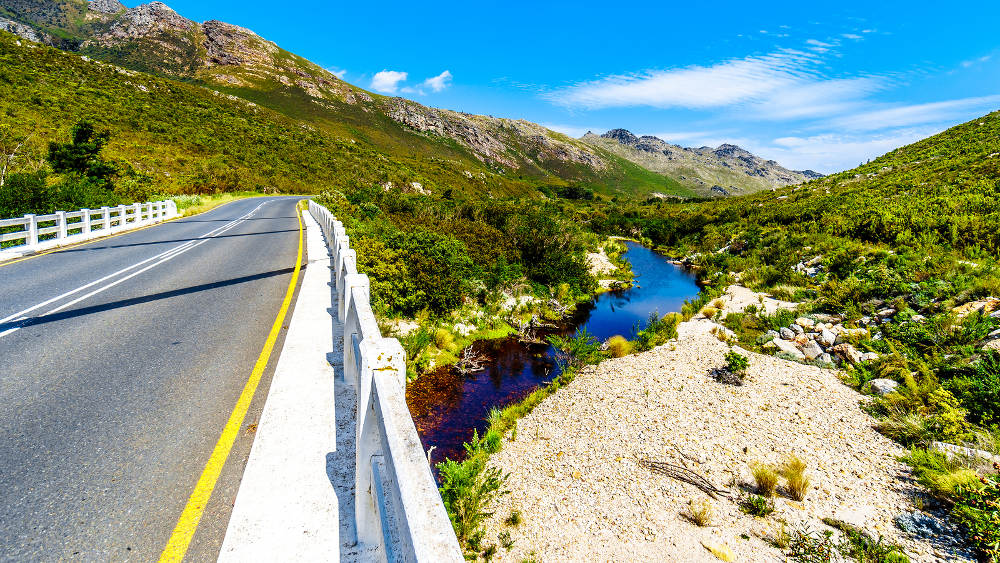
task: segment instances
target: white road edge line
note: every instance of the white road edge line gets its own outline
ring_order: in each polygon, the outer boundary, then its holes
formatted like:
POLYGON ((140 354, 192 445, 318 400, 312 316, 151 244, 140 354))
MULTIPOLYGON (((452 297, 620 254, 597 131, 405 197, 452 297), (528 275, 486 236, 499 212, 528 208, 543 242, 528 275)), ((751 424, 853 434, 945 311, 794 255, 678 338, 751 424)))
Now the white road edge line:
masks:
MULTIPOLYGON (((53 314, 113 287, 147 271, 206 242, 210 239, 234 228, 254 215, 262 207, 270 201, 262 203, 246 214, 228 223, 185 243, 110 274, 94 281, 30 307, 0 320, 0 324, 6 323, 16 318, 23 317, 17 320, 29 320, 34 317, 25 318, 26 314, 65 298, 147 263, 158 259, 160 260, 140 270, 48 311, 41 316, 53 314)), ((21 326, 16 326, 0 333, 0 338, 20 330, 21 326)))

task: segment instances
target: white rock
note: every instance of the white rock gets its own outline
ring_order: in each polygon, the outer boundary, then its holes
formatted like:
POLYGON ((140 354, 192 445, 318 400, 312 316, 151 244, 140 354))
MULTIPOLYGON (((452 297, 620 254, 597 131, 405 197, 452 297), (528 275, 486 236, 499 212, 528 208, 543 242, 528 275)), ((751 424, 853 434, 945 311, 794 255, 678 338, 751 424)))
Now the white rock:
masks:
POLYGON ((834 345, 836 341, 837 336, 829 330, 824 328, 820 333, 817 340, 822 346, 828 347, 834 345))
POLYGON ((784 352, 801 361, 805 359, 805 355, 798 348, 795 344, 787 340, 781 339, 777 339, 772 341, 777 347, 780 352, 784 352))
POLYGON ((880 396, 884 396, 895 391, 899 387, 899 383, 893 380, 884 378, 870 380, 869 384, 872 392, 880 396))
POLYGON ((782 327, 779 332, 780 338, 787 340, 791 340, 795 337, 795 333, 790 328, 786 327, 782 327))
POLYGON ((824 353, 823 349, 820 345, 813 341, 811 341, 803 347, 802 353, 804 354, 806 360, 812 361, 824 353))
POLYGON ((800 317, 795 320, 795 323, 804 328, 807 329, 811 328, 815 326, 815 321, 806 317, 800 317))
POLYGON ((789 327, 796 335, 801 335, 805 333, 804 329, 801 325, 797 324, 793 324, 789 327))

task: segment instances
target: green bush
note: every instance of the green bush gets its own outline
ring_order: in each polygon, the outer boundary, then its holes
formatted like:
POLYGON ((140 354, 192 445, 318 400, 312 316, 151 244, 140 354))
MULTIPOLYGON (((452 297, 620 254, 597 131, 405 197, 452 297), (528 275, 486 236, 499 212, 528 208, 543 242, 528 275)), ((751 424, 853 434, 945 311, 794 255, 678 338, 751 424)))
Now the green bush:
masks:
MULTIPOLYGON (((979 484, 960 486, 956 494, 956 503, 952 512, 952 517, 966 528, 970 541, 982 557, 990 561, 1000 561, 1000 475, 996 474, 987 477, 981 477, 979 484)), ((1000 467, 995 464, 994 468, 1000 472, 1000 467)))
POLYGON ((584 328, 580 328, 572 336, 562 337, 553 334, 547 338, 556 351, 556 360, 564 372, 568 369, 576 369, 586 365, 599 362, 604 356, 600 349, 600 343, 584 328))
POLYGON ((729 351, 725 356, 726 364, 726 368, 731 372, 735 374, 745 374, 745 373, 749 366, 749 361, 747 357, 734 351, 729 351))

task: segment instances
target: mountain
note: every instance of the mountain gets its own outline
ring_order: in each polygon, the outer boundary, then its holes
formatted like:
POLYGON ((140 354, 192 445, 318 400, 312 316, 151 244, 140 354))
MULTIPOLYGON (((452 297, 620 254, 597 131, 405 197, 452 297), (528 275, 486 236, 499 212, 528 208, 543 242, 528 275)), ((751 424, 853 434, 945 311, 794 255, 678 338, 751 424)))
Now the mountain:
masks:
MULTIPOLYGON (((32 41, 40 42, 129 69, 185 82, 238 97, 277 112, 324 133, 365 144, 391 160, 418 158, 428 163, 427 169, 444 160, 459 167, 467 180, 497 177, 526 189, 567 186, 585 187, 608 195, 646 195, 654 192, 680 196, 696 195, 694 191, 673 178, 647 169, 606 149, 554 132, 531 122, 475 115, 427 107, 404 98, 382 96, 346 83, 318 65, 285 50, 249 30, 215 20, 199 23, 186 19, 159 1, 127 9, 116 0, 0 0, 0 28, 32 41)), ((426 176, 422 185, 435 192, 453 188, 426 176)), ((386 177, 379 183, 396 182, 392 178, 386 177)))
POLYGON ((796 171, 786 169, 773 160, 765 160, 735 145, 724 144, 714 149, 708 147, 688 148, 668 143, 654 136, 637 137, 626 129, 614 129, 599 136, 589 131, 581 139, 592 146, 604 148, 647 169, 673 177, 697 193, 708 196, 737 195, 794 184, 822 177, 819 173, 810 170, 796 171))

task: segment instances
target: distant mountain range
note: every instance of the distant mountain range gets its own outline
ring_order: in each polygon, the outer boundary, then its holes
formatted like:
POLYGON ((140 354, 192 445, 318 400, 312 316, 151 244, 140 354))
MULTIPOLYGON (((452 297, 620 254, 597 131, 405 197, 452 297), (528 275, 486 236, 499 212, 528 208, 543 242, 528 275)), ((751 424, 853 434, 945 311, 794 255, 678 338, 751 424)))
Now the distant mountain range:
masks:
MULTIPOLYGON (((378 95, 344 82, 322 67, 285 50, 245 28, 213 20, 199 23, 186 19, 159 1, 128 9, 117 0, 0 0, 0 30, 129 69, 197 84, 244 99, 324 131, 370 145, 390 158, 444 159, 464 168, 467 179, 502 176, 505 183, 522 184, 527 188, 579 185, 609 195, 723 196, 801 182, 820 175, 810 172, 794 172, 728 144, 715 149, 690 149, 668 144, 651 136, 638 138, 623 129, 574 139, 531 122, 469 114, 429 107, 403 98, 378 95)), ((428 181, 428 190, 447 189, 428 181)))
POLYGON ((820 173, 809 170, 798 171, 786 169, 773 160, 765 160, 735 145, 723 144, 714 149, 710 147, 688 148, 668 143, 654 136, 639 137, 624 129, 614 129, 599 136, 590 132, 583 136, 582 140, 592 145, 604 148, 647 169, 673 177, 696 192, 706 195, 737 195, 799 183, 823 177, 820 173))

